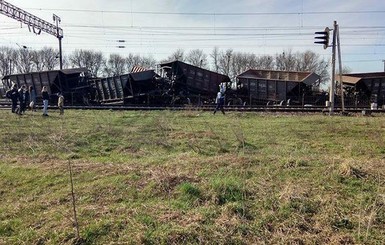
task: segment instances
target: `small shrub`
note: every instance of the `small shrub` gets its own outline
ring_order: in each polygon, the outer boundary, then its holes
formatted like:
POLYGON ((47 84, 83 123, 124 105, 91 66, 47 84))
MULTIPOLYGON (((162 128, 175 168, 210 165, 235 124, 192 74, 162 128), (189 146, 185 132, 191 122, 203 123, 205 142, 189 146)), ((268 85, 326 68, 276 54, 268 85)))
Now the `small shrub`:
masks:
POLYGON ((13 227, 12 222, 1 222, 0 225, 0 237, 6 237, 10 236, 15 232, 13 227))
POLYGON ((365 178, 367 175, 364 171, 356 167, 352 166, 353 165, 347 162, 344 162, 340 165, 339 170, 339 174, 344 177, 353 177, 361 179, 361 178, 365 178))
POLYGON ((183 182, 185 183, 180 184, 179 188, 182 194, 182 196, 186 198, 187 199, 197 199, 201 198, 201 193, 199 189, 200 188, 198 188, 192 184, 188 182, 183 182))
POLYGON ((216 179, 215 179, 212 184, 215 193, 214 196, 216 203, 220 205, 231 202, 236 202, 244 200, 246 193, 246 192, 243 188, 240 180, 234 178, 230 178, 223 177, 216 179))
POLYGON ((252 220, 253 218, 253 217, 250 213, 249 208, 245 206, 245 204, 237 202, 231 202, 233 203, 229 203, 226 207, 227 212, 231 215, 235 215, 243 219, 252 220))
POLYGON ((100 237, 108 235, 111 229, 111 228, 110 224, 90 224, 86 229, 83 236, 85 245, 86 244, 94 244, 100 237))
POLYGON ((290 208, 291 208, 303 214, 305 214, 312 215, 317 213, 319 208, 319 202, 313 201, 309 199, 293 199, 295 200, 291 200, 289 204, 290 208))
POLYGON ((342 229, 348 229, 350 230, 354 228, 354 226, 352 222, 347 218, 343 218, 341 219, 337 219, 332 222, 332 227, 337 230, 342 229))

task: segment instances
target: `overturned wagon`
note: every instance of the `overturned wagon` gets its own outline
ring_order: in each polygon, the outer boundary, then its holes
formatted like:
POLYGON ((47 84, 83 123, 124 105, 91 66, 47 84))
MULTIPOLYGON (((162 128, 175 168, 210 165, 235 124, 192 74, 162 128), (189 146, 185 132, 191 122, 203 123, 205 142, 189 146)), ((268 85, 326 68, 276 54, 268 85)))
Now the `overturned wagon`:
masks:
MULTIPOLYGON (((364 73, 342 74, 342 81, 344 86, 345 96, 345 104, 348 106, 368 107, 371 103, 375 103, 379 106, 385 105, 385 72, 374 72, 370 73, 364 73)), ((336 76, 337 80, 339 81, 341 77, 336 76)))
POLYGON ((171 103, 187 103, 200 104, 213 103, 215 99, 216 95, 219 90, 219 85, 223 83, 229 88, 231 82, 228 76, 214 72, 179 61, 171 62, 160 64, 162 71, 162 76, 170 85, 170 93, 173 97, 171 103))
POLYGON ((15 85, 19 88, 24 84, 28 87, 32 86, 36 92, 37 99, 41 101, 41 91, 43 86, 46 86, 49 93, 53 100, 57 98, 56 94, 60 92, 65 96, 66 104, 79 105, 88 104, 90 100, 90 88, 87 81, 87 76, 88 70, 85 68, 74 68, 72 69, 67 69, 47 71, 35 72, 20 74, 8 75, 2 78, 3 88, 3 92, 15 85))
POLYGON ((104 78, 95 78, 90 80, 90 84, 96 89, 96 100, 102 104, 110 104, 114 103, 123 104, 158 104, 161 95, 162 85, 158 75, 152 70, 146 70, 127 74, 104 78))

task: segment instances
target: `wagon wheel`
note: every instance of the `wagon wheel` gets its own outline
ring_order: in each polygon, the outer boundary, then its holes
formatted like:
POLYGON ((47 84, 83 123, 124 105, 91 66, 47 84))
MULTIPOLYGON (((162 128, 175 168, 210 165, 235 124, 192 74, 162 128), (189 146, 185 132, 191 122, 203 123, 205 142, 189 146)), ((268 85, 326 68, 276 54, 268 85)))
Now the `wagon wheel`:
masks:
POLYGON ((233 105, 243 105, 243 102, 241 98, 237 98, 229 100, 228 105, 228 106, 233 105))

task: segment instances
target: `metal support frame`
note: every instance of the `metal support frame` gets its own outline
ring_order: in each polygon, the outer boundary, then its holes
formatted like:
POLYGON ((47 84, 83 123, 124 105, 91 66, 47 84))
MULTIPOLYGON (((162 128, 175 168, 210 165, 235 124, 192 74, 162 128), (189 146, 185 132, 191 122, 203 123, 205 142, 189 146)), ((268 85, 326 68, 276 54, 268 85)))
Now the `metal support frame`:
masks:
POLYGON ((50 23, 19 8, 5 1, 0 0, 0 14, 2 14, 9 17, 28 25, 29 29, 32 27, 33 32, 38 35, 43 31, 44 32, 54 36, 59 39, 59 45, 60 65, 60 69, 62 69, 62 46, 63 30, 58 25, 61 21, 59 17, 53 14, 54 21, 56 21, 56 25, 50 23))

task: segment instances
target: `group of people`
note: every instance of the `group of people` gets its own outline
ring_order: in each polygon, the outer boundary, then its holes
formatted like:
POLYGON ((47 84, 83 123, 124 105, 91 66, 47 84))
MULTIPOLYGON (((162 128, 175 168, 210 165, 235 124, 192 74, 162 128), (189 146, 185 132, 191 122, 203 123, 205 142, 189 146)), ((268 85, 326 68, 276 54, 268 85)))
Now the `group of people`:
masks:
POLYGON ((29 106, 31 110, 35 110, 36 98, 36 93, 33 87, 34 86, 31 86, 27 89, 26 85, 22 85, 19 90, 16 85, 13 85, 11 89, 6 92, 6 97, 12 100, 12 113, 15 113, 20 115, 24 114, 28 106, 29 106))
MULTIPOLYGON (((11 88, 11 89, 6 92, 6 97, 12 100, 12 112, 19 115, 23 115, 26 111, 29 106, 31 111, 36 111, 36 92, 33 86, 31 86, 27 89, 26 85, 22 85, 19 90, 15 83, 11 88)), ((48 116, 48 106, 50 97, 46 86, 43 86, 41 91, 43 106, 43 116, 48 116)), ((58 105, 61 115, 64 114, 64 98, 62 94, 58 92, 58 105)))

